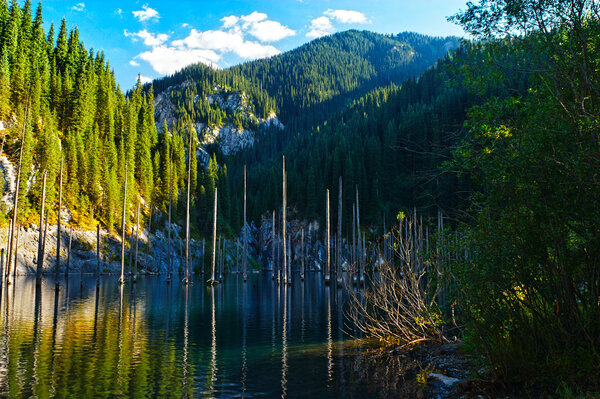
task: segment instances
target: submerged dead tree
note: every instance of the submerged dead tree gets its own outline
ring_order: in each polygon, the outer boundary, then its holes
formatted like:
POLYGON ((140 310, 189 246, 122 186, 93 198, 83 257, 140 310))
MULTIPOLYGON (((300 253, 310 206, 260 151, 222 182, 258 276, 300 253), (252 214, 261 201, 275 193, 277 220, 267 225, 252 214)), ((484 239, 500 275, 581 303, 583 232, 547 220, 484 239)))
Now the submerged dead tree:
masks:
POLYGON ((404 346, 422 342, 434 342, 438 343, 446 341, 442 320, 437 301, 439 288, 421 265, 425 264, 423 245, 420 232, 423 228, 417 225, 419 220, 412 214, 406 217, 398 227, 394 227, 390 233, 394 240, 392 263, 380 253, 378 257, 385 260, 379 267, 379 273, 373 275, 371 283, 367 285, 362 295, 359 291, 349 290, 350 299, 349 316, 356 326, 368 336, 400 343, 404 346))
POLYGON ((45 208, 46 187, 47 179, 47 170, 44 170, 43 174, 42 193, 40 211, 39 237, 38 240, 37 266, 36 269, 36 280, 37 284, 41 284, 41 277, 43 265, 42 263, 43 257, 42 253, 43 247, 42 243, 43 237, 44 214, 45 208))
POLYGON ((100 226, 101 225, 97 224, 97 236, 96 255, 97 265, 96 272, 97 282, 99 285, 99 281, 101 272, 100 253, 100 226))
POLYGON ((212 276, 209 282, 213 285, 217 283, 215 279, 215 262, 216 250, 217 228, 217 206, 218 190, 215 186, 214 204, 213 221, 213 237, 212 260, 212 276))
MULTIPOLYGON (((71 251, 72 245, 72 241, 73 230, 72 226, 69 232, 69 239, 67 257, 67 262, 66 266, 67 274, 70 267, 71 251)), ((80 274, 83 275, 83 265, 80 270, 80 274)))
POLYGON ((136 214, 136 225, 135 244, 134 265, 134 272, 133 279, 134 283, 136 282, 138 270, 138 259, 139 237, 140 215, 140 205, 141 201, 138 201, 137 209, 136 214))
MULTIPOLYGON (((26 129, 30 98, 28 97, 23 123, 18 169, 13 205, 13 215, 10 233, 9 236, 8 259, 7 258, 8 274, 7 283, 11 284, 11 279, 10 266, 12 265, 13 249, 13 245, 15 242, 15 231, 17 228, 18 206, 20 182, 22 173, 23 153, 26 135, 26 129)), ((15 263, 16 264, 16 254, 17 250, 15 245, 14 251, 15 263)), ((16 272, 16 266, 15 267, 16 272)))
POLYGON ((128 174, 127 163, 125 166, 124 192, 123 201, 122 224, 122 233, 121 256, 121 270, 119 282, 121 285, 125 283, 124 277, 125 259, 125 251, 126 229, 126 215, 127 193, 127 186, 128 174))
POLYGON ((205 272, 205 238, 203 238, 202 241, 202 276, 204 276, 205 272))
POLYGON ((357 272, 356 268, 357 264, 356 235, 356 204, 354 202, 352 212, 352 244, 351 259, 351 263, 352 282, 355 286, 357 282, 357 272))
POLYGON ((330 276, 330 267, 331 253, 330 230, 330 210, 329 193, 329 189, 327 189, 326 196, 326 219, 327 219, 326 223, 327 227, 326 232, 327 259, 325 277, 324 275, 326 285, 329 284, 330 276))
MULTIPOLYGON (((57 215, 57 235, 56 258, 56 268, 60 270, 61 244, 61 219, 62 197, 63 175, 63 157, 61 153, 60 175, 59 186, 59 195, 57 215)), ((66 270, 64 275, 68 275, 66 270)))
POLYGON ((364 258, 364 234, 361 241, 360 219, 359 202, 358 187, 356 185, 356 225, 359 251, 358 255, 359 273, 359 283, 363 285, 365 281, 364 276, 365 269, 364 258))
POLYGON ((187 198, 186 207, 186 238, 185 259, 186 263, 185 270, 185 275, 184 284, 190 284, 189 270, 190 266, 189 255, 190 257, 189 250, 190 228, 190 211, 191 189, 191 164, 192 156, 191 152, 192 144, 192 136, 191 129, 189 133, 188 160, 187 198))
POLYGON ((305 256, 304 237, 304 228, 302 228, 301 233, 301 249, 302 253, 301 254, 301 271, 300 275, 301 281, 304 281, 305 269, 305 256))
POLYGON ((275 278, 275 269, 276 265, 275 254, 275 247, 276 243, 275 232, 275 210, 273 210, 272 217, 272 235, 271 239, 272 243, 272 272, 271 276, 273 281, 275 278))
POLYGON ((283 156, 283 183, 283 198, 282 221, 282 227, 283 249, 283 260, 284 280, 284 284, 291 284, 291 277, 288 273, 287 250, 286 239, 287 241, 286 232, 286 208, 287 204, 286 187, 286 175, 285 160, 285 156, 283 156))
POLYGON ((340 175, 339 180, 338 207, 338 224, 337 229, 336 252, 336 256, 337 268, 336 270, 338 287, 342 287, 342 265, 341 267, 343 245, 342 244, 342 178, 340 175))
POLYGON ((172 219, 171 220, 172 214, 172 154, 173 150, 171 146, 170 158, 169 163, 169 197, 168 220, 168 254, 167 279, 167 283, 170 283, 172 272, 172 266, 171 245, 172 245, 171 241, 172 219))
MULTIPOLYGON (((45 212, 44 232, 42 241, 41 252, 41 257, 39 260, 43 266, 45 255, 46 241, 47 237, 48 223, 48 215, 49 211, 47 208, 45 212)), ((58 284, 58 271, 55 267, 55 282, 57 286, 58 284)))
POLYGON ((248 250, 247 243, 247 176, 246 165, 244 165, 244 201, 243 210, 244 214, 243 235, 243 258, 242 262, 243 274, 243 281, 246 282, 247 278, 247 254, 248 250))

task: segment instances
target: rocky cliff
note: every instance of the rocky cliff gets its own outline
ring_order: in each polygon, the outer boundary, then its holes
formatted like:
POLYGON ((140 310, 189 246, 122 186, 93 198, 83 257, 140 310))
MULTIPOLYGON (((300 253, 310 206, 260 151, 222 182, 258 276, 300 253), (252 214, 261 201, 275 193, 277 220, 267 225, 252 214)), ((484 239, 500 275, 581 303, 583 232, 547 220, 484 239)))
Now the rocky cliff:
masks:
MULTIPOLYGON (((258 139, 257 133, 261 130, 272 127, 282 131, 285 127, 279 120, 276 114, 272 112, 264 119, 257 118, 252 112, 251 100, 247 94, 241 91, 234 91, 224 88, 219 85, 213 85, 212 93, 201 100, 198 95, 194 99, 194 104, 203 99, 211 108, 222 110, 225 117, 219 124, 209 123, 205 120, 194 120, 194 128, 201 146, 198 153, 199 161, 203 164, 207 163, 208 157, 202 146, 217 144, 224 155, 232 155, 243 149, 254 146, 258 139)), ((176 104, 173 103, 172 94, 174 90, 179 91, 191 85, 188 80, 179 85, 171 87, 157 95, 154 102, 156 127, 161 130, 166 122, 170 128, 176 121, 176 104)))

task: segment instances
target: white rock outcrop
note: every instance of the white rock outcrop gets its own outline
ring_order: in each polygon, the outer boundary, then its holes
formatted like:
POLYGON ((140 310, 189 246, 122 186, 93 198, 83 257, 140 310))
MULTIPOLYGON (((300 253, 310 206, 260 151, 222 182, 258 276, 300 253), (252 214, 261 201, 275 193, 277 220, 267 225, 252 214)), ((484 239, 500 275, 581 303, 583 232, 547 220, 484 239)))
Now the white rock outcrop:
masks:
MULTIPOLYGON (((194 128, 200 140, 200 145, 218 144, 224 155, 232 155, 241 150, 254 146, 257 141, 257 132, 251 129, 241 128, 227 121, 219 126, 214 125, 208 126, 205 121, 196 121, 194 128)), ((227 91, 219 85, 213 85, 213 92, 205 98, 208 104, 224 111, 230 116, 236 114, 258 126, 264 128, 273 127, 283 131, 284 126, 278 118, 275 112, 271 112, 266 119, 258 119, 251 111, 250 97, 243 91, 227 91)), ((175 89, 180 89, 188 86, 192 83, 187 81, 179 85, 173 86, 155 96, 155 116, 156 126, 158 130, 162 129, 165 121, 169 127, 176 121, 175 116, 176 108, 171 99, 171 92, 175 89)), ((201 146, 197 153, 199 164, 208 165, 209 155, 201 146)), ((193 102, 197 102, 200 98, 196 95, 193 102)))
POLYGON ((231 155, 236 153, 241 150, 254 145, 256 133, 253 130, 239 129, 229 124, 224 126, 211 129, 206 129, 204 132, 204 139, 201 144, 205 145, 210 144, 217 143, 224 155, 231 155))
POLYGON ((3 190, 4 194, 0 200, 5 206, 7 211, 9 211, 13 208, 15 190, 16 186, 16 177, 17 171, 15 165, 7 159, 6 155, 0 154, 0 168, 2 173, 4 177, 4 185, 3 190))

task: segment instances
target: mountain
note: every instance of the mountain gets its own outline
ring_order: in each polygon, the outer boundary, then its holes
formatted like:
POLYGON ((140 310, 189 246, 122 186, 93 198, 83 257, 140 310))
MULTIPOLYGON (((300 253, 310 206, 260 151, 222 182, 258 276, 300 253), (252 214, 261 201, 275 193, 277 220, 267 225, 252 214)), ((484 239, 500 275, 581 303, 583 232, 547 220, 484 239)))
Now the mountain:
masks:
MULTIPOLYGON (((332 112, 326 120, 306 131, 297 132, 280 151, 274 146, 261 145, 247 150, 228 160, 233 204, 242 201, 238 191, 232 189, 242 184, 240 177, 231 172, 249 164, 249 207, 252 218, 258 218, 265 209, 276 209, 280 207, 281 179, 281 156, 285 153, 288 179, 288 198, 300 217, 323 219, 325 189, 330 188, 332 198, 337 198, 339 176, 343 181, 343 199, 342 204, 344 229, 350 228, 356 187, 359 193, 362 219, 369 225, 382 226, 385 219, 392 221, 399 209, 410 210, 415 205, 425 213, 430 209, 433 214, 439 205, 450 210, 460 209, 463 200, 457 194, 461 183, 452 176, 440 175, 439 167, 448 160, 465 133, 463 126, 468 108, 481 102, 488 94, 477 95, 468 91, 462 80, 460 69, 468 60, 466 50, 460 50, 451 56, 447 56, 417 78, 410 78, 400 86, 392 84, 374 89, 336 112, 332 112)), ((332 213, 337 213, 337 200, 332 205, 332 213)))
MULTIPOLYGON (((355 103, 372 91, 382 87, 398 89, 407 79, 416 78, 460 44, 457 38, 435 38, 414 33, 387 35, 364 31, 351 30, 315 40, 298 48, 274 57, 250 62, 222 70, 199 64, 187 67, 172 76, 157 80, 153 84, 156 93, 155 116, 159 130, 176 122, 188 121, 198 136, 199 158, 206 166, 212 154, 218 164, 227 164, 229 198, 222 203, 225 217, 235 232, 239 227, 240 201, 238 190, 243 165, 248 164, 250 181, 256 180, 257 185, 248 189, 253 193, 249 210, 252 218, 258 219, 261 213, 276 206, 273 189, 279 184, 275 181, 262 191, 260 182, 271 181, 277 173, 271 173, 270 168, 279 161, 283 152, 297 154, 300 159, 323 150, 318 143, 310 140, 332 116, 340 112, 355 112, 355 103)), ((207 229, 210 221, 201 209, 208 210, 211 192, 199 181, 197 217, 207 229)), ((292 187, 291 202, 309 211, 307 217, 322 213, 309 210, 320 209, 316 203, 307 204, 306 194, 297 195, 292 187)), ((311 170, 317 163, 310 162, 299 169, 311 170)), ((198 179, 203 180, 209 172, 200 170, 198 179)), ((318 187, 323 186, 323 176, 319 176, 318 187)), ((297 162, 290 159, 292 169, 297 162)))
MULTIPOLYGON (((199 64, 187 67, 172 76, 153 81, 154 89, 158 93, 187 82, 185 90, 179 90, 179 96, 174 100, 176 106, 184 106, 191 95, 207 96, 214 84, 228 86, 235 90, 243 91, 251 97, 257 115, 265 117, 274 112, 279 114, 283 123, 290 126, 307 127, 325 119, 330 113, 358 98, 374 88, 392 83, 400 84, 409 77, 416 77, 452 49, 458 47, 459 39, 454 37, 438 38, 407 32, 396 35, 386 35, 365 31, 350 30, 314 40, 298 48, 270 58, 253 61, 222 70, 199 64)), ((188 114, 192 111, 188 106, 188 114)))
POLYGON ((452 49, 457 47, 459 42, 457 38, 436 38, 407 32, 396 35, 386 35, 365 31, 350 30, 321 38, 278 56, 244 64, 231 68, 232 71, 260 84, 275 100, 284 123, 303 127, 312 126, 315 122, 325 120, 331 112, 359 97, 376 87, 393 83, 400 84, 408 78, 417 76, 452 49))

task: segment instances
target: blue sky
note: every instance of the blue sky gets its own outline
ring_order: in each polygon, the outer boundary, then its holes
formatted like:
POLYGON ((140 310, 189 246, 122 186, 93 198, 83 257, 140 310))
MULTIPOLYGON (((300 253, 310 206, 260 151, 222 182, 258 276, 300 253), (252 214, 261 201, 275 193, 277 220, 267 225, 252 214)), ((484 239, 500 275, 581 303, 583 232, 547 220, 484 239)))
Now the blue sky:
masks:
POLYGON ((172 73, 189 63, 204 62, 223 68, 253 59, 271 56, 294 48, 317 37, 349 29, 362 29, 382 33, 394 33, 412 31, 438 36, 453 35, 464 36, 462 29, 446 21, 446 17, 466 7, 466 0, 211 0, 149 0, 145 1, 87 0, 43 0, 42 5, 47 29, 52 21, 58 29, 62 17, 66 17, 69 28, 77 26, 86 47, 104 51, 114 70, 118 81, 124 90, 132 86, 139 72, 145 81, 172 73))

